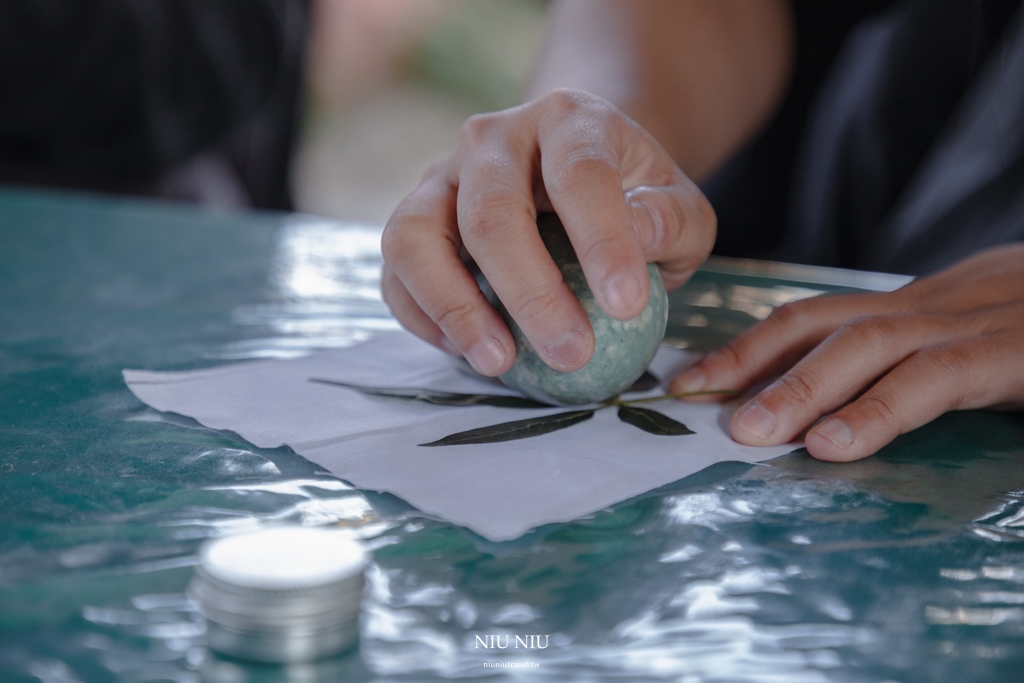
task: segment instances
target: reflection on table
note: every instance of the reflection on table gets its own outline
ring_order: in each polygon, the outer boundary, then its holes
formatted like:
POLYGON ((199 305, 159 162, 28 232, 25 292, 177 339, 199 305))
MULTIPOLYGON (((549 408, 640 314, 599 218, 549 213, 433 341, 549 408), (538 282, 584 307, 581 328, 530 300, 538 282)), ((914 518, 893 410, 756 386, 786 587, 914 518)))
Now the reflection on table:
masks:
MULTIPOLYGON (((902 438, 874 458, 848 465, 822 464, 799 452, 757 467, 726 463, 574 523, 544 527, 513 543, 495 544, 426 517, 394 497, 355 490, 285 449, 259 449, 179 417, 151 412, 132 398, 120 379, 121 368, 185 369, 246 359, 296 356, 315 348, 350 344, 395 326, 378 294, 378 228, 300 216, 212 213, 177 206, 0 190, 0 613, 0 681, 378 681, 460 679, 555 681, 853 681, 1018 680, 1024 654, 1024 425, 1018 415, 992 412, 956 413, 902 438), (359 650, 343 657, 292 667, 265 667, 214 656, 204 650, 204 624, 184 594, 200 543, 207 538, 283 523, 338 526, 374 550, 359 650), (551 645, 541 650, 481 650, 476 635, 545 634, 551 645)), ((788 300, 855 288, 891 288, 901 281, 882 276, 716 260, 673 296, 670 341, 698 351, 712 347, 788 300)))

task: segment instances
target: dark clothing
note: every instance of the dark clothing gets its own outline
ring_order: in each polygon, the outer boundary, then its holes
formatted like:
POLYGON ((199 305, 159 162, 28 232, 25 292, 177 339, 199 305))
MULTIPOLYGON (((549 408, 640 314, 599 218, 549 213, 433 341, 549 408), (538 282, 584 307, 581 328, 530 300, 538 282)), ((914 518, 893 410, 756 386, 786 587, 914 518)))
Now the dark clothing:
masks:
POLYGON ((288 209, 287 168, 295 136, 308 17, 306 0, 4 0, 0 5, 0 182, 42 184, 288 209))
MULTIPOLYGON (((1024 11, 1021 0, 792 0, 797 32, 797 58, 788 94, 764 131, 703 186, 720 219, 716 253, 920 274, 934 271, 986 246, 1024 239, 1024 11)), ((195 199, 217 203, 288 209, 287 168, 295 137, 309 0, 5 0, 0 3, 0 180, 195 199)))
POLYGON ((921 274, 936 271, 984 247, 1024 239, 1024 11, 1019 0, 906 0, 902 2, 822 2, 794 0, 799 52, 789 93, 768 129, 704 185, 719 216, 720 235, 715 252, 835 266, 921 274))

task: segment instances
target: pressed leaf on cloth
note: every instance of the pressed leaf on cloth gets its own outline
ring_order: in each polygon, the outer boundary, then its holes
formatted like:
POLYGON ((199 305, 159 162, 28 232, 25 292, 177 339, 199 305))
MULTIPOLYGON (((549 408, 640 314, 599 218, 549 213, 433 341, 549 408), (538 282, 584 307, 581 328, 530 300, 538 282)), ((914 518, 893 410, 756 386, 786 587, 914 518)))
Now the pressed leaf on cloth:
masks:
POLYGON ((624 422, 631 424, 652 434, 671 436, 695 434, 687 426, 663 414, 650 409, 624 405, 618 409, 618 418, 624 422))
MULTIPOLYGON (((191 417, 210 428, 233 431, 260 448, 285 446, 360 488, 392 493, 429 515, 464 526, 493 541, 513 539, 541 524, 568 521, 667 484, 721 461, 759 462, 790 452, 795 446, 756 448, 734 443, 724 430, 732 404, 688 404, 667 399, 652 406, 661 417, 653 417, 634 407, 622 419, 614 409, 591 412, 587 406, 574 407, 565 427, 520 440, 480 443, 436 444, 447 436, 567 412, 565 407, 529 407, 515 392, 473 375, 462 362, 454 360, 410 334, 397 331, 349 348, 319 352, 299 359, 245 362, 190 372, 123 371, 128 386, 139 399, 155 409, 191 417), (465 396, 502 395, 514 400, 480 403, 465 396), (680 438, 666 438, 675 423, 696 433, 680 438)), ((694 360, 687 352, 664 346, 651 364, 652 373, 666 382, 694 360)), ((635 396, 657 396, 662 387, 635 396)))

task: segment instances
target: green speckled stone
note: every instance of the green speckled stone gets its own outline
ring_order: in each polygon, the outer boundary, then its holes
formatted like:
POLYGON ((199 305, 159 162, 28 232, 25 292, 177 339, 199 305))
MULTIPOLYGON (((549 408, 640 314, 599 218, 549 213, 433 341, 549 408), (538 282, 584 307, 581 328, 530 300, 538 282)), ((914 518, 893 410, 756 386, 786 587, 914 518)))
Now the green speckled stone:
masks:
POLYGON ((564 281, 580 302, 592 325, 596 341, 595 352, 588 364, 579 370, 566 373, 551 368, 540 358, 519 327, 499 302, 492 300, 508 325, 516 344, 516 359, 511 369, 499 377, 505 384, 536 400, 564 404, 579 404, 603 401, 622 392, 638 379, 646 369, 664 336, 668 317, 668 298, 658 267, 654 264, 647 265, 650 278, 650 297, 646 308, 634 319, 623 321, 610 317, 602 311, 587 283, 578 259, 559 219, 553 214, 544 214, 538 220, 538 228, 546 246, 560 269, 564 281))

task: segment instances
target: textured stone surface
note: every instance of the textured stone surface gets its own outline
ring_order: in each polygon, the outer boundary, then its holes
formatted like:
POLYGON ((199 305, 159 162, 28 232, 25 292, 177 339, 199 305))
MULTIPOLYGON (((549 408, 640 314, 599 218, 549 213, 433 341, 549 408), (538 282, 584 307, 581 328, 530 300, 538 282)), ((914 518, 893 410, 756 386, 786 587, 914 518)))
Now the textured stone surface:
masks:
POLYGON ((618 394, 627 388, 642 374, 653 357, 665 333, 668 314, 668 298, 658 267, 654 264, 647 265, 650 276, 650 299, 642 314, 631 320, 621 321, 609 316, 602 311, 587 283, 577 257, 559 220, 553 213, 540 216, 538 224, 542 237, 569 288, 579 300, 592 325, 596 340, 595 352, 589 363, 578 371, 566 373, 555 370, 542 361, 518 326, 499 302, 496 306, 512 332, 516 345, 516 359, 512 368, 500 377, 505 384, 536 400, 565 404, 577 404, 602 401, 618 394))

